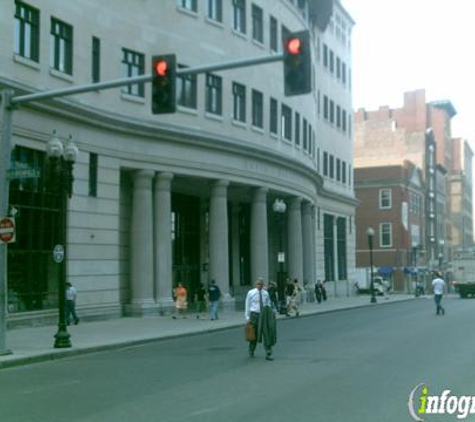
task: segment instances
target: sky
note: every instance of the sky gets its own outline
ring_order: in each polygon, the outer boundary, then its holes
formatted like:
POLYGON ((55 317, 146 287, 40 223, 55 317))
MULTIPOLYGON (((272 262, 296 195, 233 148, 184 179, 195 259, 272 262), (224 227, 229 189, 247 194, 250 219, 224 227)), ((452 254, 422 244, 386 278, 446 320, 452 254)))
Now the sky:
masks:
POLYGON ((475 152, 475 104, 475 40, 475 33, 473 23, 473 14, 475 7, 473 0, 451 0, 450 2, 438 0, 340 0, 355 22, 352 34, 352 68, 353 104, 355 109, 362 107, 368 110, 375 110, 384 105, 394 108, 403 107, 404 92, 425 88, 427 102, 439 100, 449 100, 457 111, 457 115, 452 119, 452 136, 467 139, 475 152))

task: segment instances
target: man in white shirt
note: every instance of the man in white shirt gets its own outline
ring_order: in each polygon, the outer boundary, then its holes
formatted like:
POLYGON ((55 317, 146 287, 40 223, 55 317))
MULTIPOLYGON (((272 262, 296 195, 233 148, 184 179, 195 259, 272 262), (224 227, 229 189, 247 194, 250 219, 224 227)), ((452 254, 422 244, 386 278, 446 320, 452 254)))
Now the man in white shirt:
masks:
POLYGON ((435 274, 435 278, 433 279, 432 284, 434 294, 434 298, 436 306, 436 314, 439 315, 440 313, 443 315, 445 314, 445 310, 441 305, 443 294, 445 290, 446 285, 444 280, 442 279, 441 274, 436 272, 435 274))
MULTIPOLYGON (((256 347, 259 335, 258 331, 259 325, 259 318, 265 307, 271 307, 271 302, 270 297, 267 291, 262 288, 264 284, 262 278, 259 278, 255 284, 256 287, 250 290, 247 294, 245 302, 245 314, 246 322, 249 322, 253 325, 256 332, 256 340, 249 342, 249 356, 253 358, 256 347)), ((266 348, 266 360, 273 360, 271 347, 270 346, 266 348)))

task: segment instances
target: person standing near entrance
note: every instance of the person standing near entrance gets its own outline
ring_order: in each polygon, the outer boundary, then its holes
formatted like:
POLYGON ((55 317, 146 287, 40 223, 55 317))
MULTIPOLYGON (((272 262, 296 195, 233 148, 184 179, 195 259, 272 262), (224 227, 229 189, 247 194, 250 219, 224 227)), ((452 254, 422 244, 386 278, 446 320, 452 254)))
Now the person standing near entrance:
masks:
POLYGON ((436 272, 435 274, 435 278, 433 279, 432 284, 434 294, 434 298, 436 306, 436 315, 440 314, 445 315, 445 310, 442 306, 441 303, 444 292, 446 288, 446 286, 445 282, 442 278, 441 274, 436 272))
POLYGON ((252 324, 256 333, 255 340, 249 341, 249 357, 253 358, 257 344, 257 342, 263 342, 266 353, 266 360, 272 361, 272 347, 276 342, 276 322, 275 315, 271 308, 271 300, 268 292, 263 289, 263 281, 260 277, 255 284, 256 287, 252 289, 247 293, 245 303, 245 315, 246 323, 252 324))
POLYGON ((67 325, 71 325, 70 324, 72 316, 75 326, 79 323, 79 319, 76 313, 75 307, 76 303, 77 292, 74 286, 70 282, 66 282, 66 321, 67 325))
POLYGON ((221 292, 219 287, 216 284, 214 278, 213 281, 212 279, 208 288, 208 299, 210 306, 210 320, 215 320, 219 319, 218 315, 219 301, 221 296, 221 292))

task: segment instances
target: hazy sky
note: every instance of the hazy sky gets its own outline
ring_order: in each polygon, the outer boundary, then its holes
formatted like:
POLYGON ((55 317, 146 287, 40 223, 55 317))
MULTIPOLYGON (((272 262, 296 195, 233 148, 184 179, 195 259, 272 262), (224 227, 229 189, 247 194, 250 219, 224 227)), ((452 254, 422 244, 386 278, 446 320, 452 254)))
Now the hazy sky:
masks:
POLYGON ((473 19, 475 12, 475 3, 471 0, 453 0, 449 2, 440 0, 342 0, 343 5, 356 22, 353 31, 353 64, 353 101, 355 109, 362 107, 372 111, 382 105, 387 105, 393 108, 402 107, 404 92, 416 89, 426 89, 426 101, 450 100, 458 113, 452 120, 452 136, 469 139, 473 148, 475 141, 475 48, 475 33, 473 19))

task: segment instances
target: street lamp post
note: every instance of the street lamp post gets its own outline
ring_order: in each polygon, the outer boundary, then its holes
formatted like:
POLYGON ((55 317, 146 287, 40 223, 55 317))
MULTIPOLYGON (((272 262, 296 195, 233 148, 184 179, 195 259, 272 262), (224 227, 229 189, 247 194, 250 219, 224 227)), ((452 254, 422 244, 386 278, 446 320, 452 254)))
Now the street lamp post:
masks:
POLYGON ((283 250, 283 239, 284 221, 284 217, 286 210, 286 205, 284 201, 280 199, 276 199, 273 204, 273 210, 276 214, 278 218, 279 240, 279 251, 277 255, 277 259, 279 266, 277 281, 278 286, 279 306, 279 310, 280 314, 287 314, 285 293, 284 278, 284 270, 285 254, 283 250))
POLYGON ((373 269, 373 248, 374 230, 372 227, 368 227, 367 231, 368 241, 369 250, 370 270, 370 290, 371 296, 370 303, 375 303, 377 302, 375 294, 374 286, 373 269))
POLYGON ((70 335, 67 331, 66 322, 66 263, 67 251, 65 251, 67 228, 67 222, 68 200, 72 194, 73 183, 74 179, 73 174, 73 169, 78 153, 78 149, 70 136, 65 147, 57 135, 55 129, 46 147, 48 174, 51 184, 58 193, 59 203, 60 222, 57 243, 54 248, 53 255, 54 260, 59 264, 58 285, 58 301, 59 315, 58 330, 55 335, 54 348, 64 348, 71 347, 70 335))

